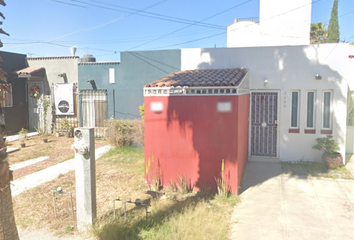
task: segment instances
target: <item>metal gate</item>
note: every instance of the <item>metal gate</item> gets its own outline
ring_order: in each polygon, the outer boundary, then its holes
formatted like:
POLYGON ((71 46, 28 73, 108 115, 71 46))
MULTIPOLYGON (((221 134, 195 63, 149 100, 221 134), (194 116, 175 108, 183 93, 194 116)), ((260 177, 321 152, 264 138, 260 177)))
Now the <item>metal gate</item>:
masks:
POLYGON ((251 105, 252 103, 251 111, 251 156, 256 156, 277 157, 277 123, 278 101, 278 93, 274 92, 254 92, 251 96, 251 105))
POLYGON ((95 127, 95 137, 105 137, 105 131, 104 122, 107 118, 107 90, 80 90, 82 106, 82 113, 83 127, 95 127))

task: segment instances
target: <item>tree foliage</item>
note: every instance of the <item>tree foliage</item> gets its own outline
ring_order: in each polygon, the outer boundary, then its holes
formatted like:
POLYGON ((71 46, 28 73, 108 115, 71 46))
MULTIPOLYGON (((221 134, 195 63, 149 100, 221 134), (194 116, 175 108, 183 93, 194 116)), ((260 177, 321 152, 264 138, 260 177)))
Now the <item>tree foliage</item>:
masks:
POLYGON ((326 26, 327 25, 320 22, 316 22, 318 23, 312 23, 311 25, 310 38, 310 42, 313 43, 325 43, 327 38, 328 32, 325 28, 326 26))
POLYGON ((339 41, 339 32, 338 13, 338 0, 334 0, 334 1, 331 13, 331 17, 329 23, 328 30, 328 34, 327 41, 325 42, 332 43, 338 43, 339 41))

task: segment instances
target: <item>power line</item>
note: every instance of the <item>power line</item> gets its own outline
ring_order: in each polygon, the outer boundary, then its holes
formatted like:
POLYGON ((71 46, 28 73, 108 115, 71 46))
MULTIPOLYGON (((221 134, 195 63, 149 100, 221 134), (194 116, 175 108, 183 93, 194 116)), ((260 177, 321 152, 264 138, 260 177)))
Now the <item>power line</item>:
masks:
MULTIPOLYGON (((318 2, 322 1, 324 0, 316 0, 311 3, 307 4, 301 6, 290 10, 279 14, 268 18, 263 20, 266 20, 264 21, 278 17, 282 15, 287 14, 296 10, 304 7, 309 5, 310 4, 314 4, 318 2)), ((192 40, 186 42, 174 44, 162 47, 159 48, 171 47, 193 42, 198 41, 209 38, 220 35, 225 34, 223 33, 219 33, 221 34, 217 34, 198 39, 192 40)), ((262 33, 265 35, 277 36, 282 37, 289 37, 298 38, 300 37, 292 36, 279 35, 271 34, 266 34, 262 33)), ((249 24, 242 27, 244 27, 245 28, 250 26, 253 24, 249 24)))
POLYGON ((210 38, 224 34, 225 34, 225 32, 221 32, 223 33, 220 33, 208 36, 201 38, 188 41, 180 43, 169 45, 161 47, 158 48, 163 48, 172 47, 185 44, 193 42, 202 40, 210 38))
MULTIPOLYGON (((213 24, 203 23, 199 23, 195 21, 171 16, 160 14, 144 11, 139 11, 136 15, 167 21, 178 23, 189 24, 193 23, 199 26, 203 27, 220 29, 224 29, 224 26, 217 25, 213 24)), ((71 1, 76 2, 90 6, 103 9, 109 10, 126 13, 133 13, 139 10, 136 9, 127 7, 125 7, 113 4, 109 4, 105 3, 105 5, 100 5, 89 3, 86 1, 75 0, 71 0, 71 1), (109 6, 114 6, 112 7, 107 7, 109 6), (121 8, 121 9, 117 9, 117 8, 121 8)), ((91 2, 97 2, 101 4, 101 2, 91 0, 91 2)), ((56 2, 58 0, 51 0, 49 1, 54 1, 56 2)))
MULTIPOLYGON (((183 30, 190 27, 195 25, 196 24, 191 24, 185 27, 180 28, 167 34, 161 36, 157 38, 150 41, 148 41, 144 43, 128 49, 128 51, 145 45, 160 39, 167 36, 171 35, 175 33, 183 30)), ((200 23, 207 20, 219 15, 236 8, 241 6, 254 0, 248 0, 244 2, 243 2, 232 7, 224 10, 215 14, 212 15, 197 22, 198 23, 200 23)))
POLYGON ((139 57, 144 58, 150 60, 150 61, 158 63, 158 64, 163 65, 165 66, 173 69, 179 71, 180 69, 173 66, 167 64, 163 62, 159 61, 155 59, 153 59, 149 57, 143 55, 137 52, 127 52, 136 57, 136 55, 141 56, 139 57))
MULTIPOLYGON (((164 2, 169 1, 167 0, 163 0, 159 2, 149 6, 143 9, 139 10, 138 10, 134 13, 129 14, 124 16, 110 21, 100 25, 87 29, 82 29, 74 31, 75 32, 68 33, 58 37, 45 41, 42 43, 47 43, 55 41, 59 39, 64 38, 69 36, 74 35, 81 32, 82 33, 94 30, 110 24, 124 19, 137 13, 140 11, 143 11, 149 9, 158 5, 164 2)), ((28 45, 24 45, 22 46, 32 45, 34 44, 26 44, 28 45)), ((22 47, 21 45, 20 47, 22 47)))
POLYGON ((138 56, 137 55, 135 52, 128 52, 130 53, 137 58, 151 66, 167 74, 171 73, 169 72, 168 72, 159 67, 154 64, 149 62, 150 61, 147 61, 144 59, 138 56))
POLYGON ((77 7, 86 8, 85 6, 75 4, 69 3, 63 1, 55 0, 47 0, 50 1, 60 3, 68 5, 77 7))

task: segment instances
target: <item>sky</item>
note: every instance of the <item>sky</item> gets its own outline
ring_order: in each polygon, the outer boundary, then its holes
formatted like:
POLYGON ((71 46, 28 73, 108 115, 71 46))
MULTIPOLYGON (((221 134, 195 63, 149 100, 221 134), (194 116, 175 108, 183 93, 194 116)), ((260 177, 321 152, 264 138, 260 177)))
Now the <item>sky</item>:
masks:
MULTIPOLYGON (((157 0, 34 0, 6 0, 7 7, 0 6, 0 10, 6 18, 3 22, 2 28, 11 36, 1 35, 0 38, 5 46, 0 50, 25 54, 29 57, 42 57, 71 56, 70 47, 77 47, 76 55, 81 57, 87 54, 93 55, 97 61, 120 61, 120 52, 126 51, 192 48, 203 48, 226 47, 226 27, 236 19, 259 17, 259 0, 157 0)), ((354 42, 354 0, 339 0, 338 10, 341 41, 354 42)), ((322 22, 328 24, 334 0, 312 0, 312 22, 322 22)))

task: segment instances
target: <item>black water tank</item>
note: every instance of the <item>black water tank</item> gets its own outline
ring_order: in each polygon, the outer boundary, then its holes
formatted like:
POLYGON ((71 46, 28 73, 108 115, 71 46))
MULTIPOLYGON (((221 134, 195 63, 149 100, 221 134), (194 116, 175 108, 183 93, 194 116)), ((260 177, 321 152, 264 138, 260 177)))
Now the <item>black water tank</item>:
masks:
POLYGON ((81 62, 96 62, 96 58, 92 55, 84 55, 82 59, 81 58, 81 62))

